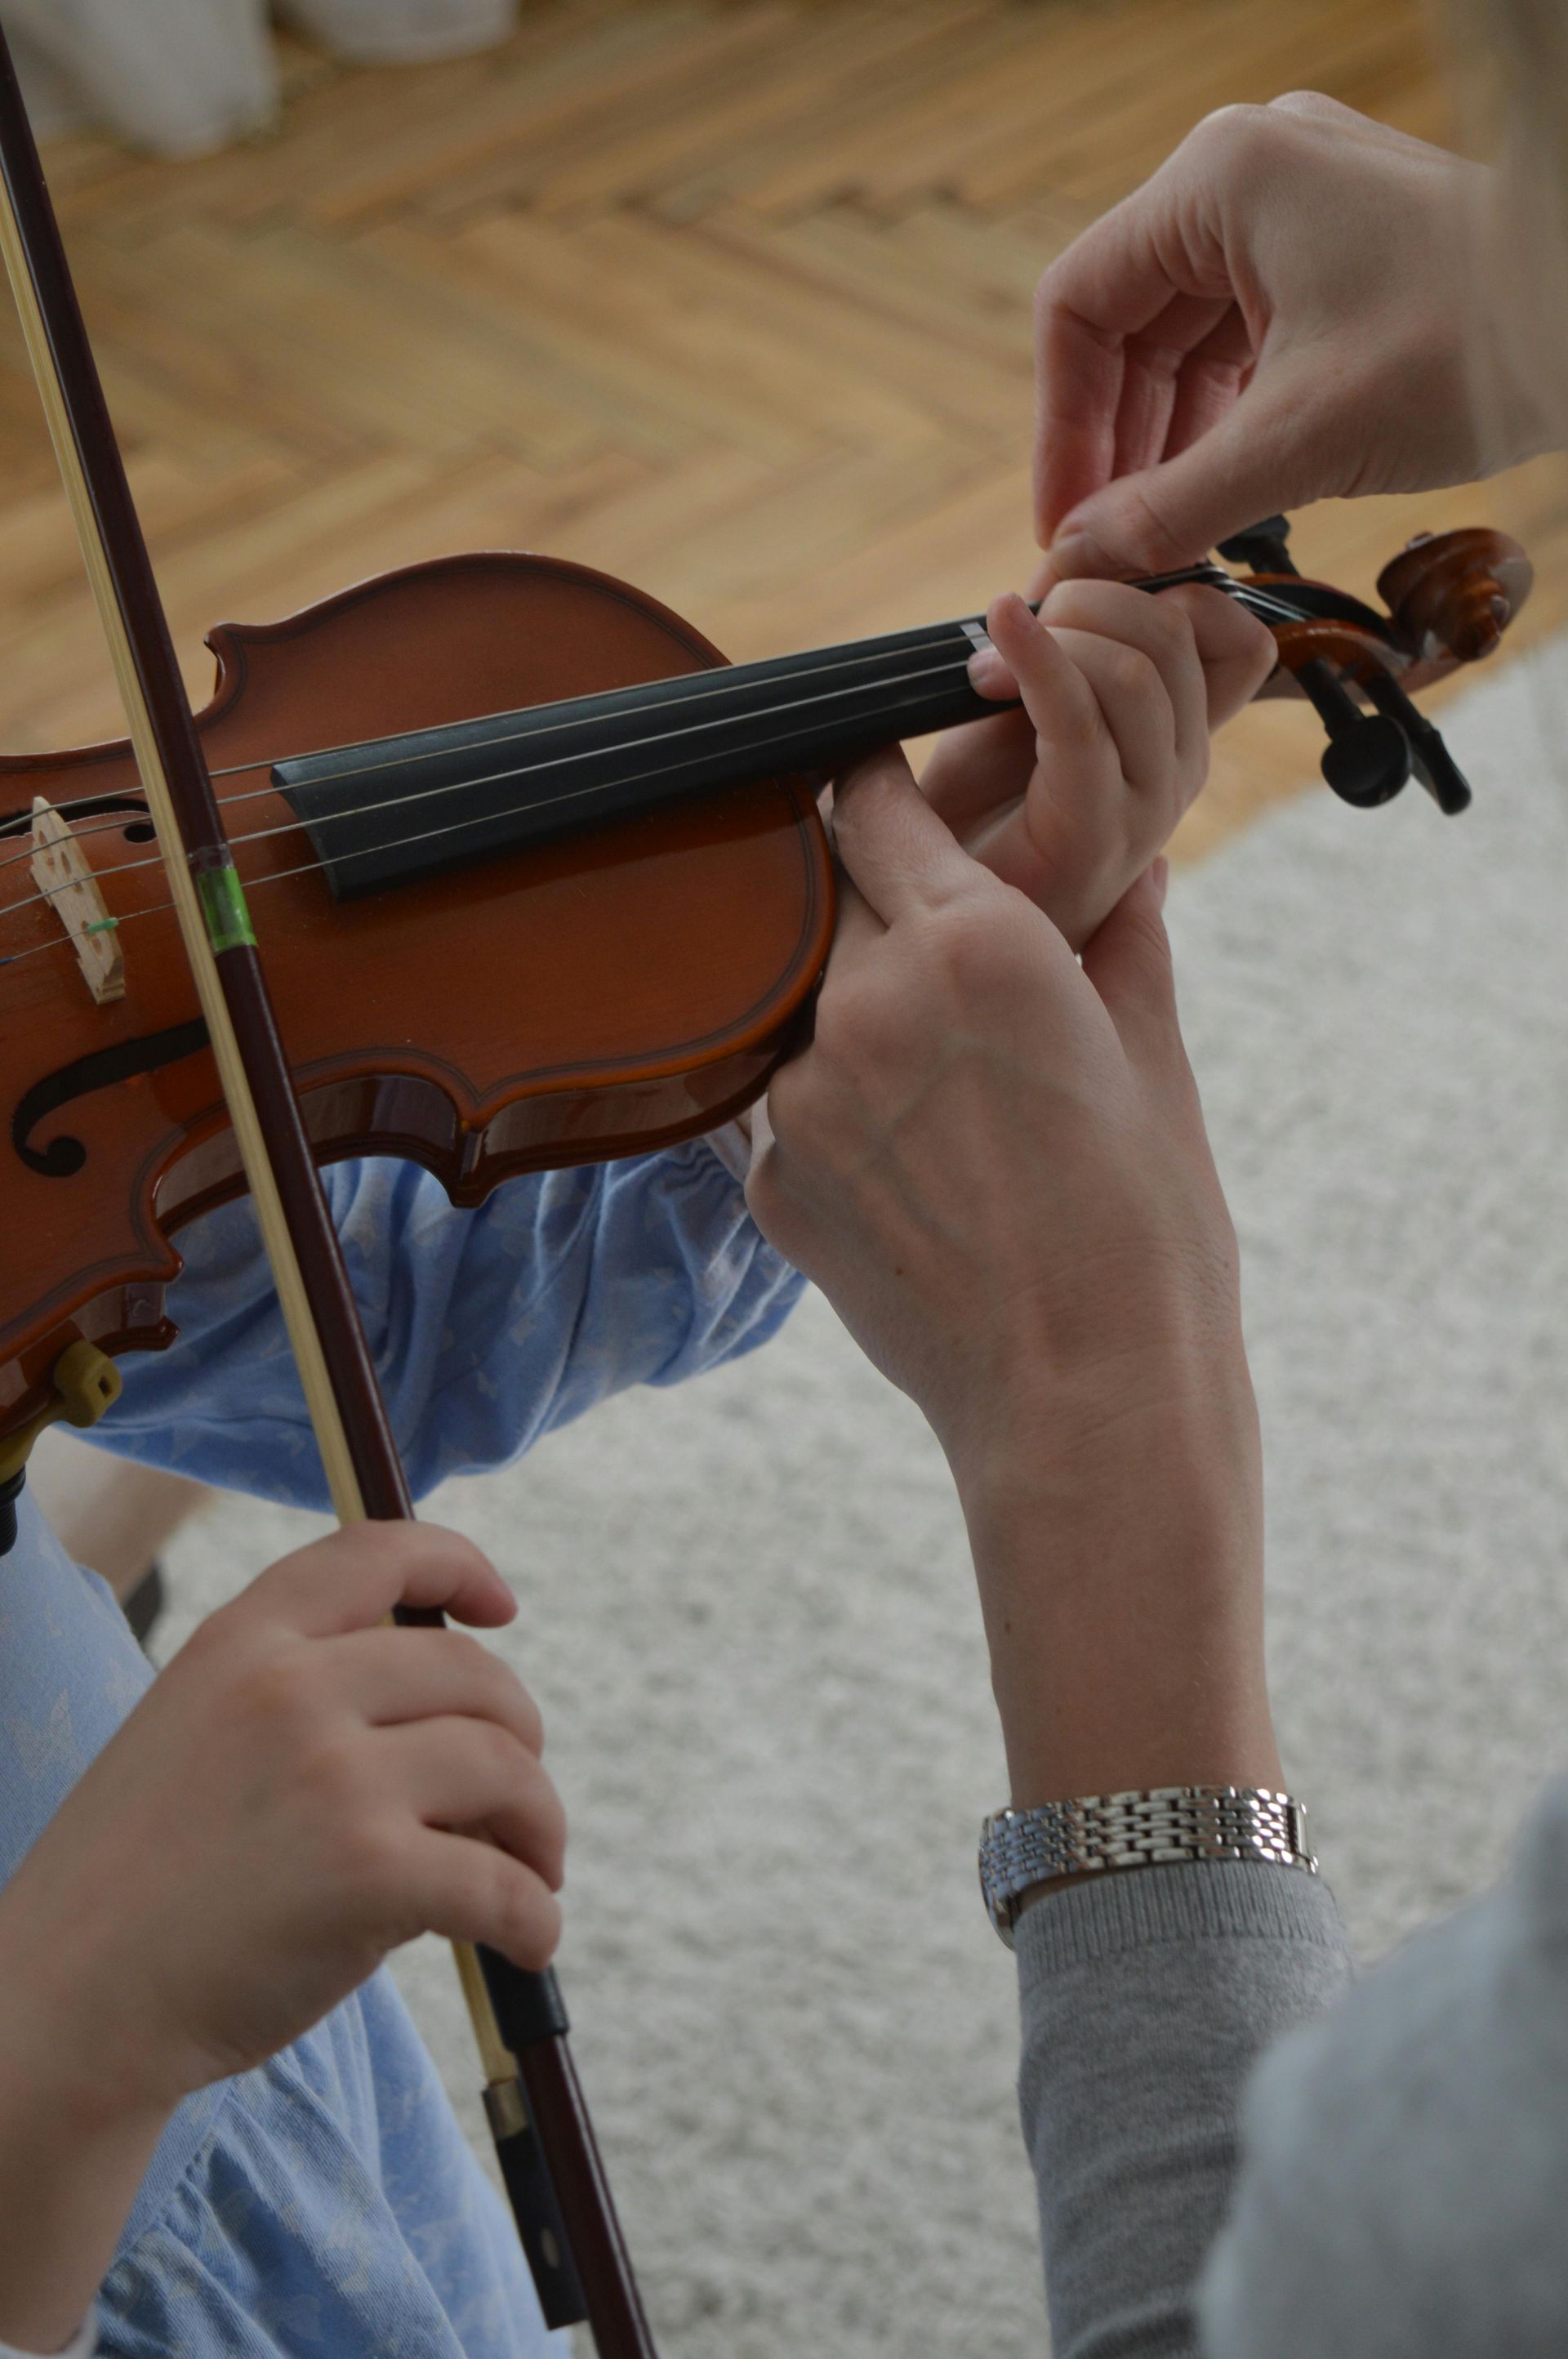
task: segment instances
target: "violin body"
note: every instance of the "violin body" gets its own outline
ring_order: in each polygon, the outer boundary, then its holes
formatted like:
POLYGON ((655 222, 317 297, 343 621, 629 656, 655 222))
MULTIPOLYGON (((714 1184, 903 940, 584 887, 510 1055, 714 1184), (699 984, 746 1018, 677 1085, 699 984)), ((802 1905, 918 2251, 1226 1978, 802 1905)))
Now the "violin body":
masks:
MULTIPOLYGON (((218 687, 196 725, 214 772, 254 762, 225 795, 286 1052, 318 1158, 389 1154, 419 1161, 464 1205, 514 1174, 645 1150, 714 1127, 756 1098, 785 1049, 826 959, 833 921, 832 865, 808 781, 784 777, 650 810, 341 906, 305 858, 303 832, 264 766, 287 749, 333 745, 701 670, 722 661, 711 644, 653 599, 586 568, 542 558, 499 554, 448 558, 378 578, 273 626, 221 625, 211 634, 218 687)), ((76 836, 120 919, 124 996, 95 1004, 52 906, 38 897, 0 917, 5 1015, 0 1040, 0 1230, 27 1277, 0 1322, 0 1432, 22 1423, 48 1400, 49 1370, 79 1337, 114 1355, 173 1341, 162 1295, 181 1265, 171 1240, 182 1223, 241 1190, 238 1158, 128 743, 0 761, 0 858, 27 846, 35 795, 77 816, 76 836)), ((18 901, 29 871, 16 861, 0 871, 0 904, 18 901)))

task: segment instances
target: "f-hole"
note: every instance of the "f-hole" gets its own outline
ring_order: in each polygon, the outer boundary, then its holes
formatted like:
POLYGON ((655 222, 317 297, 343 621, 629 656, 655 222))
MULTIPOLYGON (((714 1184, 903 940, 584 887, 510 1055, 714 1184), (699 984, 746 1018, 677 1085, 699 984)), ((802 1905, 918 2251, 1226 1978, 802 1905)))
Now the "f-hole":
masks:
POLYGON ((210 1046, 205 1022, 200 1017, 86 1055, 44 1077, 27 1091, 18 1103, 11 1122, 11 1141, 20 1160, 34 1173, 55 1180, 70 1180, 84 1167, 88 1152, 81 1138, 63 1131, 40 1147, 34 1143, 34 1132, 50 1115, 70 1103, 130 1078, 149 1074, 210 1046))

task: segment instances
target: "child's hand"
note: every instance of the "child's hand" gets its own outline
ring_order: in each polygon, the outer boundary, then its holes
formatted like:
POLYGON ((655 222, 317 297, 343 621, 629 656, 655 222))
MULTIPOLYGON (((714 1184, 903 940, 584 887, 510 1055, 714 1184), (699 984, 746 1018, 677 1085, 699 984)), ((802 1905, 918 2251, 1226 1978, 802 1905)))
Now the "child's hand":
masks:
POLYGON ((996 600, 986 617, 995 651, 976 655, 970 675, 982 694, 1022 699, 1022 707, 942 736, 920 780, 926 797, 974 857, 1030 896, 1078 950, 1166 843, 1206 776, 1210 732, 1244 706, 1271 669, 1276 651, 1269 631, 1235 602, 1199 585, 1153 595, 1120 583, 1075 580, 1050 590, 1038 621, 1017 595, 996 600))
POLYGON ((251 2067, 299 2036, 373 1973, 390 1950, 426 1930, 488 1943, 527 1968, 543 1967, 557 1941, 565 1831, 561 1805, 542 1766, 538 1710, 505 1665, 460 1632, 380 1627, 395 1603, 440 1607, 470 1625, 498 1626, 515 1610, 497 1572, 468 1540, 426 1525, 360 1524, 280 1561, 195 1633, 81 1780, 22 1865, 0 1905, 0 1959, 50 1960, 48 1988, 32 2000, 38 2033, 81 2054, 99 2096, 132 2109, 171 2104, 201 2084, 251 2067))

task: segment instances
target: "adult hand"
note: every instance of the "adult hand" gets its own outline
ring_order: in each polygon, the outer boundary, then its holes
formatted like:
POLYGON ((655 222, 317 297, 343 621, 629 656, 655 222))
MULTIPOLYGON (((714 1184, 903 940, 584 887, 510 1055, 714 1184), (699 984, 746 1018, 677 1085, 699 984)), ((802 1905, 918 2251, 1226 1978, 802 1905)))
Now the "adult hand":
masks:
POLYGON ((1475 479, 1541 447, 1547 431, 1520 388, 1495 373, 1477 402, 1468 354, 1478 337, 1496 352, 1481 311, 1477 250, 1493 204, 1492 174, 1312 93, 1295 93, 1266 106, 1229 106, 1201 123, 1148 182, 1082 235, 1042 277, 1037 298, 1036 528, 1054 576, 1134 574, 1187 563, 1261 516, 1325 497, 1415 490, 1475 479))
POLYGON ((1016 1801, 1023 1803, 1112 1788, 1173 1782, 1279 1783, 1261 1666, 1260 1469, 1256 1419, 1240 1334, 1235 1245, 1177 1025, 1157 879, 1142 878, 1076 959, 1044 913, 967 856, 893 755, 863 766, 838 793, 834 825, 844 874, 839 926, 808 1047, 777 1074, 760 1118, 748 1199, 764 1234, 821 1286, 871 1359, 925 1410, 953 1466, 974 1545, 1016 1801))
MULTIPOLYGON (((1277 661, 1268 629, 1233 601, 1202 586, 1186 585, 1154 597, 1118 582, 1066 582, 1045 596, 1038 618, 1017 594, 993 600, 986 617, 991 645, 969 662, 975 688, 1010 709, 940 735, 923 771, 920 789, 973 858, 1036 901, 1076 951, 1167 842, 1206 777, 1211 734, 1250 700, 1277 661)), ((735 1176, 744 1179, 752 1153, 753 1116, 747 1113, 709 1136, 709 1144, 735 1176)))

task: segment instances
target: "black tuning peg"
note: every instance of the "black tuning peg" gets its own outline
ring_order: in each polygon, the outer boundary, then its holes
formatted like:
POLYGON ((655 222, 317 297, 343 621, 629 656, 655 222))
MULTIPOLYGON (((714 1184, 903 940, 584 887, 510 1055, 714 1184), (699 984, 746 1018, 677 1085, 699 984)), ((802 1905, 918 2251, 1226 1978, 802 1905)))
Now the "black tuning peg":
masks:
POLYGON ((1293 576, 1298 572, 1287 547, 1290 530, 1289 520, 1282 513, 1269 516, 1218 544, 1218 554, 1230 563, 1244 566, 1252 571, 1293 576))
POLYGON ((1321 716, 1330 738, 1320 765, 1324 778, 1343 799, 1357 808, 1372 808, 1387 802, 1400 791, 1412 773, 1412 747, 1400 719, 1382 712, 1363 713, 1326 660, 1316 657, 1297 668, 1294 677, 1321 716))
MULTIPOLYGON (((1360 808, 1373 808, 1393 799, 1413 773, 1446 816, 1463 811, 1472 800, 1471 790, 1435 727, 1421 713, 1391 673, 1374 661, 1358 682, 1375 711, 1365 713, 1346 689, 1337 672, 1326 659, 1314 658, 1296 669, 1294 676, 1324 721, 1330 741, 1320 764, 1325 779, 1345 801, 1360 808)), ((1256 573, 1296 578, 1298 572, 1287 547, 1291 525, 1283 514, 1264 518, 1218 544, 1219 557, 1256 573)))
MULTIPOLYGON (((1401 714, 1381 709, 1370 714, 1362 712, 1327 660, 1314 658, 1295 669, 1295 678, 1318 712, 1330 738, 1320 765, 1325 780, 1343 799, 1361 809, 1386 803, 1402 789, 1412 771, 1412 747, 1401 714)), ((1290 529, 1287 516, 1278 513, 1218 543, 1218 554, 1230 563, 1259 573, 1294 577, 1298 574, 1287 546, 1290 529)))
POLYGON ((1457 815, 1468 807, 1473 798, 1470 787, 1453 758, 1437 729, 1417 708, 1392 675, 1375 667, 1362 683, 1369 699, 1380 713, 1400 729, 1408 743, 1414 773, 1444 815, 1457 815))

